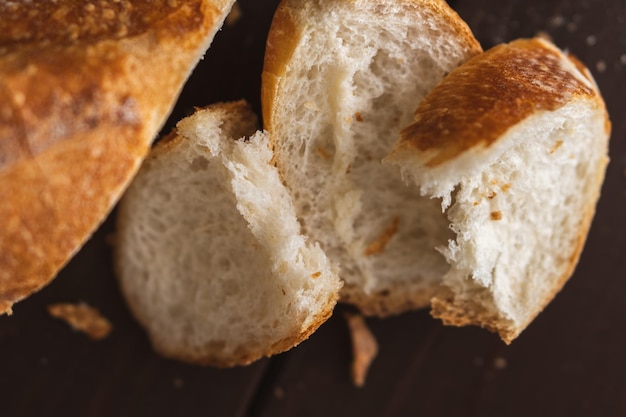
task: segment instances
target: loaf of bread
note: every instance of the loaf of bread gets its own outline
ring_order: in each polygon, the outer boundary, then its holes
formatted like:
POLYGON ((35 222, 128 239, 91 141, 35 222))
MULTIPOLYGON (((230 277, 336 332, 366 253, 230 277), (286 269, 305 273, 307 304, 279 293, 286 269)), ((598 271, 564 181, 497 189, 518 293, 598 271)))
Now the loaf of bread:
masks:
POLYGON ((477 324, 497 332, 507 343, 516 338, 563 286, 575 268, 592 220, 608 160, 609 121, 604 102, 588 70, 575 58, 563 53, 545 39, 527 39, 498 46, 462 65, 431 91, 417 109, 414 123, 402 131, 401 138, 385 161, 400 166, 405 179, 420 186, 414 193, 441 199, 443 211, 421 212, 426 218, 439 215, 455 234, 451 239, 440 239, 436 245, 449 265, 441 288, 432 301, 432 314, 453 325, 477 324))
POLYGON ((10 312, 13 304, 45 285, 82 245, 108 213, 138 168, 150 145, 171 109, 185 80, 212 40, 234 0, 140 0, 107 2, 106 8, 89 1, 37 2, 19 0, 0 2, 0 161, 0 314, 10 312))
POLYGON ((454 237, 446 221, 436 212, 437 202, 422 197, 407 188, 394 168, 381 163, 394 144, 402 127, 410 123, 415 108, 431 89, 458 65, 482 51, 468 27, 444 0, 283 0, 276 11, 268 39, 262 83, 262 99, 265 128, 269 131, 275 154, 274 158, 283 180, 295 200, 297 214, 307 235, 320 244, 330 258, 340 265, 340 276, 345 282, 341 300, 354 304, 366 314, 386 315, 428 305, 436 287, 447 270, 446 262, 435 249, 437 242, 454 237))
POLYGON ((256 131, 256 117, 244 102, 212 105, 179 122, 175 133, 156 145, 121 201, 119 209, 115 259, 117 274, 131 310, 147 330, 156 350, 166 356, 195 363, 228 366, 245 364, 259 358, 284 351, 304 340, 329 317, 338 298, 340 284, 335 267, 331 265, 318 245, 308 242, 301 233, 292 200, 271 163, 272 156, 267 135, 256 131))

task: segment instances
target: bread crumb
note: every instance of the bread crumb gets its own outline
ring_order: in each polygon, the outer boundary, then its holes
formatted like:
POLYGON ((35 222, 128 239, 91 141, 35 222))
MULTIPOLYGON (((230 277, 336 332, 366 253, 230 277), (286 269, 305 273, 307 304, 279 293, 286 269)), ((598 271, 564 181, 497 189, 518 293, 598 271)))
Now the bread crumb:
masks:
POLYGON ((549 25, 554 28, 559 28, 563 26, 564 26, 566 19, 561 15, 554 15, 549 21, 549 25))
POLYGON ((601 60, 599 60, 596 64, 596 69, 598 73, 604 73, 606 70, 607 66, 605 61, 601 60))
POLYGON ((622 65, 626 65, 626 54, 622 54, 620 57, 620 62, 622 65))
POLYGON ((354 117, 356 121, 361 122, 363 121, 363 118, 361 113, 359 112, 355 112, 354 117))
POLYGON ((390 225, 383 232, 377 239, 368 245, 364 252, 364 256, 369 256, 378 254, 382 253, 393 236, 397 233, 399 222, 399 217, 395 217, 390 225))
POLYGON ((325 149, 321 147, 317 147, 316 150, 319 155, 323 158, 325 159, 329 159, 331 157, 325 149))
POLYGON ((587 36, 585 41, 588 46, 592 46, 596 45, 597 41, 597 39, 595 35, 590 35, 588 36, 587 36))
POLYGON ((505 358, 501 357, 498 357, 494 359, 493 365, 495 369, 501 370, 505 369, 508 365, 508 364, 505 358))
POLYGON ((502 219, 502 213, 499 211, 494 211, 490 213, 491 220, 497 221, 502 219))
POLYGON ((184 386, 184 381, 180 378, 176 378, 173 380, 173 384, 174 388, 178 389, 182 389, 184 386))
POLYGON ((320 111, 320 109, 315 102, 309 101, 308 101, 304 103, 304 107, 307 109, 315 111, 320 111))
POLYGON ((361 315, 346 313, 344 316, 347 322, 350 331, 353 347, 352 379, 355 386, 360 387, 364 386, 367 374, 371 364, 377 355, 378 351, 378 345, 376 339, 367 326, 364 319, 361 315))
POLYGON ((488 195, 487 194, 487 198, 491 200, 492 199, 494 199, 497 195, 498 194, 494 191, 490 191, 488 195))
POLYGON ((553 42, 553 40, 550 34, 544 31, 538 31, 535 36, 539 38, 543 39, 550 42, 553 42))
POLYGON ((276 399, 283 399, 285 394, 284 391, 281 387, 277 386, 274 389, 274 395, 276 399))
POLYGON ((101 340, 105 338, 109 335, 113 328, 110 322, 105 318, 101 314, 98 310, 84 303, 75 304, 69 303, 57 303, 48 306, 48 311, 51 316, 65 321, 75 330, 80 331, 84 333, 93 340, 101 340))
POLYGON ((311 278, 315 279, 321 276, 322 273, 319 271, 317 272, 316 272, 312 274, 311 273, 311 278))
POLYGON ((225 20, 225 25, 229 27, 234 25, 237 21, 239 21, 242 15, 241 9, 238 2, 235 2, 232 7, 231 11, 230 12, 227 16, 225 20))
POLYGON ((554 145, 549 152, 551 154, 552 154, 562 146, 563 142, 562 140, 558 140, 554 145))

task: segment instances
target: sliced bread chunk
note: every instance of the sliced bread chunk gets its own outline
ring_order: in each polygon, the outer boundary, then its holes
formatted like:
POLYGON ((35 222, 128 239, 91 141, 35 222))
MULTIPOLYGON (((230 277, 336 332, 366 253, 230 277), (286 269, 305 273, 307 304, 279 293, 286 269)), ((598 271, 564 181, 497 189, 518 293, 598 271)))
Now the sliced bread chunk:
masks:
POLYGON ((406 180, 420 186, 421 194, 441 198, 445 216, 456 236, 448 241, 440 241, 440 249, 451 266, 444 279, 443 290, 432 300, 432 314, 451 325, 477 324, 499 333, 508 344, 520 333, 559 291, 573 272, 590 226, 607 164, 610 124, 603 100, 590 74, 579 61, 564 54, 545 39, 529 39, 498 46, 462 65, 433 90, 417 109, 414 123, 403 131, 401 138, 386 161, 399 165, 406 180))
POLYGON ((402 127, 410 123, 415 107, 441 79, 465 60, 482 51, 466 24, 442 0, 284 0, 278 8, 268 37, 262 88, 264 122, 274 149, 276 163, 282 178, 295 200, 296 211, 306 233, 320 244, 330 258, 340 263, 340 276, 345 282, 341 299, 356 305, 366 314, 386 315, 428 305, 435 283, 440 281, 447 269, 445 261, 434 249, 436 243, 452 236, 446 221, 433 209, 438 203, 417 195, 405 186, 395 168, 380 163, 391 150, 402 127), (430 218, 421 213, 435 212, 430 218))
POLYGON ((169 114, 187 77, 206 50, 235 0, 145 0, 94 2, 90 0, 46 1, 15 0, 0 3, 0 314, 11 313, 13 304, 46 285, 79 249, 110 211, 136 172, 156 135, 169 114))
POLYGON ((292 201, 271 161, 272 155, 267 134, 255 131, 256 118, 244 101, 208 107, 179 122, 174 133, 155 147, 121 201, 119 209, 115 265, 122 289, 135 316, 147 330, 156 350, 166 356, 191 362, 221 366, 245 364, 261 357, 285 351, 305 339, 330 316, 337 299, 340 283, 336 271, 317 244, 308 243, 301 233, 292 201))

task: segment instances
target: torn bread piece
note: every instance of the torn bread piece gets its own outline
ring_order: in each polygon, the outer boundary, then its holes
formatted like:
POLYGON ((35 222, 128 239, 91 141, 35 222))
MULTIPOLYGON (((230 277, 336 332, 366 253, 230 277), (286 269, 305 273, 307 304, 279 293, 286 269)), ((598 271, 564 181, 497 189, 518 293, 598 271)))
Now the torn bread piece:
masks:
POLYGON ((152 0, 108 1, 105 7, 89 0, 47 1, 14 0, 0 2, 0 162, 0 314, 11 313, 13 304, 45 286, 80 248, 111 210, 132 178, 170 112, 185 81, 208 47, 235 0, 152 0))
POLYGON ((272 156, 267 134, 256 131, 256 118, 247 103, 236 102, 210 106, 179 122, 174 133, 155 147, 122 200, 119 208, 115 265, 122 289, 135 316, 147 330, 156 350, 166 356, 195 363, 223 366, 246 364, 259 358, 287 350, 305 339, 331 315, 341 285, 336 271, 318 245, 307 242, 301 233, 291 198, 281 182, 274 166, 270 163, 272 156))
POLYGON ((497 332, 507 344, 515 339, 562 287, 573 272, 583 247, 595 210, 608 160, 608 144, 610 124, 604 102, 588 70, 576 59, 563 53, 548 41, 538 38, 519 40, 496 47, 466 63, 453 72, 427 96, 417 109, 414 123, 406 128, 386 162, 399 165, 406 180, 420 186, 421 194, 440 198, 455 238, 438 244, 450 267, 444 279, 444 287, 432 301, 432 314, 451 325, 476 324, 497 332))
POLYGON ((429 305, 435 283, 439 283, 447 268, 446 263, 434 249, 435 243, 453 236, 446 223, 437 213, 431 217, 422 216, 425 207, 436 207, 437 203, 417 195, 407 188, 394 168, 380 163, 391 150, 402 127, 408 124, 418 103, 446 75, 461 63, 482 51, 468 27, 443 0, 283 0, 277 9, 268 38, 262 84, 262 99, 265 127, 269 132, 281 177, 294 198, 297 214, 307 235, 320 244, 330 258, 340 264, 340 276, 345 282, 341 300, 354 304, 364 313, 383 316, 429 305))

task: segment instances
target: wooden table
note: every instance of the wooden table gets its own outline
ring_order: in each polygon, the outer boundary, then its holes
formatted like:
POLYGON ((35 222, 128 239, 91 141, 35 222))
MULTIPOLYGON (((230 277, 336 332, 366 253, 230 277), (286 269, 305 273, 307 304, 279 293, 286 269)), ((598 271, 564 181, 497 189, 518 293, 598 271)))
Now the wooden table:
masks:
MULTIPOLYGON (((569 48, 591 68, 604 94, 613 123, 610 165, 594 223, 576 273, 559 296, 509 348, 496 337, 478 328, 445 328, 424 310, 384 320, 367 320, 380 343, 380 353, 374 363, 364 388, 355 388, 348 377, 352 346, 342 314, 337 314, 299 348, 244 368, 221 370, 191 366, 160 358, 153 353, 143 332, 130 316, 119 293, 111 266, 111 251, 106 239, 113 231, 114 213, 51 285, 15 307, 13 317, 0 317, 0 417, 50 416, 130 416, 484 416, 626 416, 626 92, 626 13, 624 0, 458 0, 452 3, 486 48, 503 41, 532 36, 541 31, 548 33, 560 47, 569 48), (99 308, 116 327, 109 339, 95 343, 47 314, 46 305, 64 301, 84 301, 99 308)), ((171 120, 179 120, 192 106, 245 97, 258 109, 264 41, 277 0, 241 0, 242 17, 234 25, 224 28, 185 89, 171 120)))

